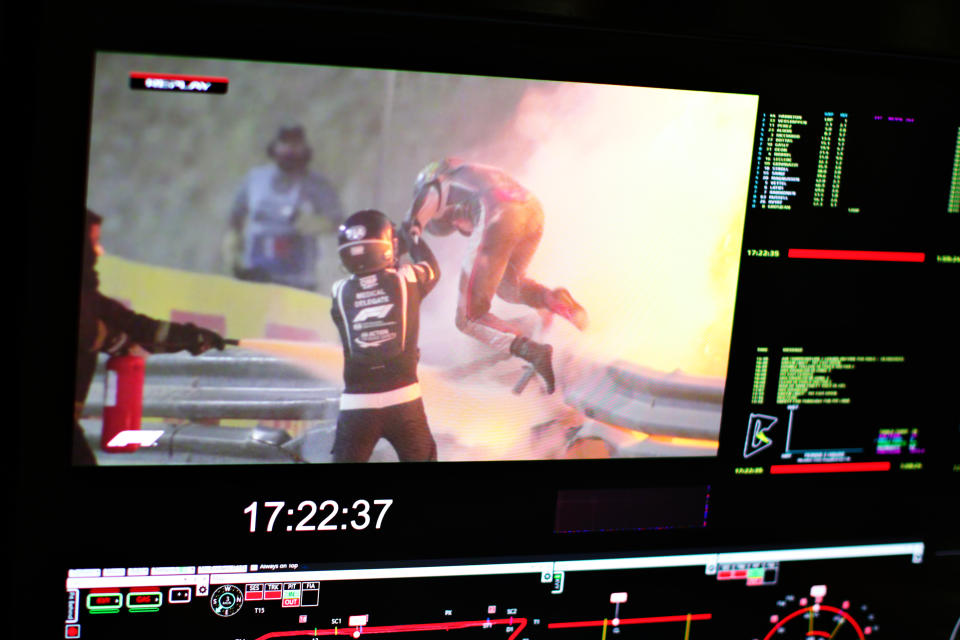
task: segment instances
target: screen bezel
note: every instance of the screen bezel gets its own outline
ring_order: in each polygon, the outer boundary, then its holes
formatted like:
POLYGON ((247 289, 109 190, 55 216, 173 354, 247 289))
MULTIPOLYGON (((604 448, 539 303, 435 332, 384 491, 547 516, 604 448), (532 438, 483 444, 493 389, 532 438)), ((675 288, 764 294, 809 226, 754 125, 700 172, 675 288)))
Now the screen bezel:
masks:
MULTIPOLYGON (((34 91, 23 99, 34 136, 33 152, 38 161, 53 155, 58 159, 52 171, 36 172, 33 192, 42 194, 38 211, 78 211, 84 199, 92 56, 94 49, 278 59, 301 62, 323 58, 327 63, 442 71, 677 87, 679 77, 685 87, 747 92, 763 87, 763 73, 796 73, 796 90, 857 91, 864 86, 893 87, 905 102, 913 92, 935 89, 944 101, 955 96, 941 79, 957 75, 957 61, 726 40, 637 34, 631 30, 597 29, 575 25, 475 21, 452 17, 354 14, 342 11, 324 13, 323 44, 305 37, 300 45, 287 40, 290 30, 263 36, 293 17, 317 17, 317 9, 299 9, 265 15, 247 9, 226 20, 224 31, 210 37, 191 34, 172 39, 167 33, 148 33, 136 27, 149 17, 143 14, 83 17, 77 24, 52 31, 31 48, 34 91), (479 60, 470 44, 485 43, 493 31, 498 44, 508 42, 493 59, 479 60), (845 69, 824 82, 820 74, 825 67, 845 69), (633 60, 645 62, 644 71, 628 68, 633 60)), ((23 343, 24 390, 17 446, 19 455, 16 526, 25 558, 35 563, 41 548, 37 532, 61 531, 66 518, 83 528, 90 526, 77 511, 76 481, 104 471, 70 469, 67 421, 72 414, 73 371, 57 362, 75 351, 76 330, 62 321, 75 316, 80 279, 64 276, 63 265, 79 264, 82 231, 80 219, 51 226, 49 216, 27 214, 25 238, 46 238, 47 252, 27 255, 26 295, 30 336, 42 336, 39 354, 25 345, 37 343, 37 337, 23 343), (64 437, 51 437, 56 428, 64 437)), ((867 513, 886 504, 890 494, 919 501, 897 517, 874 515, 846 531, 851 536, 863 535, 878 523, 888 531, 942 538, 942 544, 958 544, 947 528, 949 517, 928 507, 950 503, 950 486, 907 481, 885 483, 863 507, 867 513)), ((756 540, 784 539, 776 521, 758 529, 736 519, 735 495, 745 487, 714 462, 703 459, 696 476, 724 479, 713 490, 727 493, 728 522, 704 534, 716 542, 750 533, 756 540)), ((46 555, 40 575, 56 575, 63 567, 79 563, 68 558, 80 547, 89 545, 82 555, 104 557, 137 553, 132 545, 120 552, 114 544, 91 544, 98 534, 125 526, 115 521, 96 523, 103 531, 79 531, 71 543, 46 555)), ((659 547, 653 536, 596 536, 575 543, 582 549, 659 547)), ((241 535, 227 543, 232 547, 272 547, 278 540, 252 541, 241 535)), ((866 493, 873 483, 864 478, 841 481, 845 488, 866 493)), ((537 478, 540 462, 522 463, 516 477, 537 478)), ((580 461, 577 469, 590 478, 600 464, 621 461, 580 461)), ((787 481, 767 487, 770 494, 810 487, 787 481)), ((604 486, 626 477, 633 460, 598 484, 604 486)), ((819 535, 813 527, 788 534, 798 541, 819 535)), ((195 18, 212 23, 222 14, 210 7, 195 18)), ((684 546, 700 540, 672 537, 671 545, 684 546)), ((292 29, 301 36, 310 35, 310 28, 304 23, 292 29)), ((409 483, 410 487, 430 485, 429 476, 409 483)), ((648 478, 653 484, 659 480, 653 464, 648 478)), ((161 508, 175 508, 175 501, 165 501, 161 508)), ((109 470, 113 481, 124 472, 109 470)), ((832 483, 823 480, 813 485, 824 488, 832 483)), ((202 483, 203 471, 192 477, 202 483)), ((543 542, 538 536, 524 544, 543 542)), ((546 483, 548 493, 557 485, 546 483)))

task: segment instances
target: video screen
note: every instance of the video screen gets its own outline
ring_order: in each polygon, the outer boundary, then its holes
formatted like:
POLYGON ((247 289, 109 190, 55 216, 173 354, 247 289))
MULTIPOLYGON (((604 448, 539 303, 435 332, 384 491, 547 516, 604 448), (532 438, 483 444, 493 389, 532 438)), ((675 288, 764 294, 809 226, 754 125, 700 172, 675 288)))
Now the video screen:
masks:
POLYGON ((363 567, 273 560, 254 564, 72 568, 66 580, 66 637, 166 637, 186 629, 205 637, 266 640, 270 638, 387 635, 426 637, 503 638, 510 640, 639 637, 656 639, 743 638, 816 638, 855 639, 907 637, 911 634, 947 639, 958 613, 948 605, 955 594, 937 592, 929 581, 930 571, 922 541, 823 547, 700 551, 678 554, 578 558, 554 557, 473 562, 467 560, 363 567))
POLYGON ((295 462, 482 461, 716 456, 758 112, 757 95, 433 73, 100 52, 96 55, 90 132, 74 456, 76 465, 234 464, 295 462))

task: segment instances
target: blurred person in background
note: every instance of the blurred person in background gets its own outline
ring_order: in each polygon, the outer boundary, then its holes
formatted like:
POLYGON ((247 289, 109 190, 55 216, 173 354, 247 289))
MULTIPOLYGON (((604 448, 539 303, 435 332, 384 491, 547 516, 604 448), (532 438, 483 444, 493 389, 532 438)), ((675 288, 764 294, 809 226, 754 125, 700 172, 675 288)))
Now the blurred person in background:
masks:
POLYGON ((73 436, 73 463, 79 465, 97 465, 96 458, 79 423, 81 414, 96 368, 98 353, 142 355, 186 350, 196 356, 212 348, 223 349, 225 345, 222 337, 215 332, 192 324, 161 321, 132 311, 118 301, 99 293, 99 277, 95 268, 97 259, 104 251, 100 241, 102 217, 88 209, 86 215, 79 317, 73 436))
POLYGON ((230 214, 228 230, 223 240, 222 255, 225 270, 241 280, 276 283, 313 291, 317 289, 318 237, 335 232, 343 216, 341 204, 336 190, 324 176, 307 168, 313 154, 301 124, 282 125, 266 150, 272 162, 250 169, 237 192, 230 214))
POLYGON ((498 351, 506 358, 512 355, 527 361, 543 379, 548 395, 554 392, 553 347, 530 339, 519 325, 505 320, 489 312, 494 294, 506 301, 562 316, 583 332, 588 324, 587 313, 565 288, 550 289, 526 276, 526 270, 539 244, 543 232, 544 214, 539 200, 505 172, 495 167, 464 162, 456 158, 446 158, 441 161, 430 163, 417 177, 414 189, 414 201, 403 227, 418 231, 423 229, 435 235, 446 236, 456 231, 471 239, 462 267, 459 286, 460 293, 455 321, 459 330, 498 351))

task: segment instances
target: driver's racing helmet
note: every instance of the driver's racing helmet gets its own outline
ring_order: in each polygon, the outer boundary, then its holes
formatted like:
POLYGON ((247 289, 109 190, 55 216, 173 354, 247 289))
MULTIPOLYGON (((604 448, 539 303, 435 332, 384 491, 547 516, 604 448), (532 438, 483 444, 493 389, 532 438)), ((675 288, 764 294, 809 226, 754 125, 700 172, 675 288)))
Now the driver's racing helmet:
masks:
POLYGON ((385 214, 377 210, 362 210, 351 215, 338 229, 338 250, 342 264, 351 273, 361 275, 372 273, 386 268, 395 266, 397 258, 397 239, 393 223, 385 214))
POLYGON ((464 162, 460 159, 455 157, 448 157, 438 161, 431 162, 419 172, 414 185, 413 194, 414 201, 413 210, 417 210, 431 187, 436 188, 440 199, 438 214, 427 223, 426 230, 436 235, 449 235, 454 229, 452 217, 459 212, 450 210, 447 198, 449 194, 443 185, 449 173, 462 166, 464 162))
POLYGON ((413 197, 416 201, 428 186, 434 183, 439 183, 439 178, 444 161, 433 161, 424 167, 418 174, 416 178, 413 190, 413 197))

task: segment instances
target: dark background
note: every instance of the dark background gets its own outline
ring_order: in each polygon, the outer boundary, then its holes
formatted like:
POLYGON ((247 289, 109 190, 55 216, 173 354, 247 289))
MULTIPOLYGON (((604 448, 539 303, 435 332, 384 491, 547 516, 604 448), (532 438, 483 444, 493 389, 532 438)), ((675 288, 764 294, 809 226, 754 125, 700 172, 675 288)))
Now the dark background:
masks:
MULTIPOLYGON (((180 549, 222 550, 224 561, 244 561, 236 556, 242 549, 267 549, 274 541, 234 538, 236 523, 220 526, 174 515, 183 506, 179 494, 162 489, 152 517, 125 518, 122 507, 99 501, 90 511, 76 488, 96 486, 98 480, 69 471, 67 432, 71 412, 73 332, 64 329, 76 308, 80 218, 62 213, 78 210, 83 200, 92 47, 306 60, 324 50, 335 63, 490 73, 619 82, 669 85, 675 71, 697 88, 730 87, 730 75, 753 87, 748 73, 785 73, 822 91, 854 81, 867 87, 890 82, 890 91, 939 90, 957 83, 960 54, 958 6, 951 2, 874 3, 868 10, 817 2, 791 6, 729 1, 707 6, 578 1, 552 2, 417 3, 416 9, 386 2, 204 2, 5 3, 3 16, 8 152, 16 168, 6 176, 7 248, 18 328, 13 393, 18 409, 6 434, 12 499, 6 511, 14 531, 14 570, 29 572, 31 588, 24 598, 23 615, 32 615, 40 636, 59 634, 63 563, 84 564, 83 558, 105 557, 147 563, 181 562, 180 549), (841 65, 845 75, 817 84, 814 70, 841 65), (153 555, 145 556, 138 541, 149 541, 153 555)), ((730 497, 757 485, 727 482, 727 498, 717 497, 711 506, 722 526, 705 537, 687 531, 669 540, 679 546, 774 540, 784 543, 858 542, 890 536, 923 536, 943 548, 960 546, 952 519, 957 503, 956 478, 952 483, 891 480, 877 486, 860 478, 816 486, 821 495, 833 491, 849 500, 837 527, 827 532, 782 516, 758 523, 751 505, 730 497)), ((358 539, 352 551, 375 548, 370 557, 429 556, 430 532, 456 537, 463 554, 507 553, 511 540, 528 548, 542 540, 534 530, 496 541, 457 532, 456 517, 471 506, 458 503, 458 489, 487 473, 473 465, 457 471, 431 501, 418 504, 403 528, 427 532, 426 539, 358 539)), ((664 547, 661 537, 635 536, 586 537, 555 544, 551 550, 664 547)), ((510 505, 537 523, 537 513, 549 520, 555 489, 579 479, 532 479, 531 495, 542 495, 531 505, 510 505)), ((433 477, 412 470, 396 493, 414 499, 437 486, 433 477)), ((811 491, 805 480, 783 479, 764 486, 768 495, 796 495, 811 491)), ((727 471, 707 462, 690 475, 690 483, 705 482, 727 471)), ((202 470, 183 470, 198 494, 211 487, 212 478, 202 470)), ((359 497, 390 479, 370 477, 344 494, 359 497)), ((533 473, 533 467, 511 467, 504 472, 516 482, 533 473)), ((639 480, 656 487, 659 468, 654 464, 639 480)), ((230 514, 240 509, 211 502, 212 515, 230 514)), ((163 484, 165 473, 126 478, 163 484)), ((630 472, 621 465, 606 476, 610 483, 630 472)), ((491 504, 505 485, 492 481, 491 504)), ((577 467, 586 476, 602 462, 577 467)))

